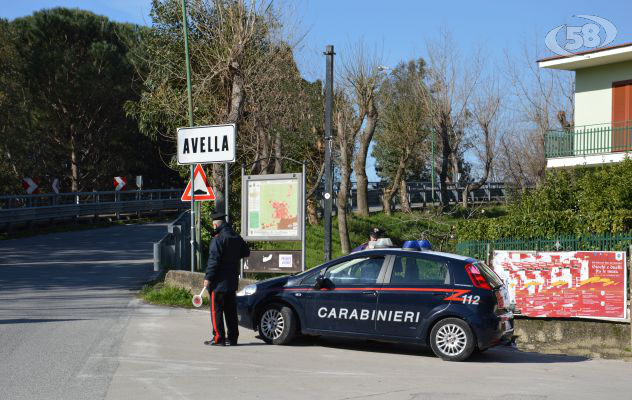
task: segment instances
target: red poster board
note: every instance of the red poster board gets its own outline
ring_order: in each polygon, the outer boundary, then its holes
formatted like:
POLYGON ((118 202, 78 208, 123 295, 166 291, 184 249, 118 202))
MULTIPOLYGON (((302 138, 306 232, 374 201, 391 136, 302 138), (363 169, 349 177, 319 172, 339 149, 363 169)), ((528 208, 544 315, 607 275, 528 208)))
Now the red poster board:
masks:
POLYGON ((601 319, 626 320, 627 291, 626 258, 625 252, 597 252, 589 251, 567 252, 494 251, 493 268, 507 286, 511 298, 520 314, 533 317, 545 317, 568 318, 576 317, 601 319))

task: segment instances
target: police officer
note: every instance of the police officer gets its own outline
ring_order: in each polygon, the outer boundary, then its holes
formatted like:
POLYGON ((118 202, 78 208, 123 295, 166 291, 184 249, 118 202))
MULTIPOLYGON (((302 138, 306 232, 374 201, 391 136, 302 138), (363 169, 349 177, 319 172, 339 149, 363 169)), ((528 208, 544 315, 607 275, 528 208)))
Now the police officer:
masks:
POLYGON ((204 342, 204 344, 214 346, 237 345, 238 333, 238 323, 236 301, 236 292, 238 288, 240 259, 249 256, 250 252, 248 246, 241 236, 235 233, 231 225, 225 221, 226 213, 213 213, 212 217, 213 221, 213 237, 210 247, 207 267, 204 284, 210 295, 210 307, 212 327, 212 339, 204 342), (226 336, 224 325, 224 318, 226 322, 228 335, 226 336))
POLYGON ((369 232, 369 241, 364 243, 357 247, 351 250, 351 253, 359 251, 365 250, 369 247, 369 243, 373 241, 374 242, 381 238, 385 237, 386 232, 382 229, 377 227, 373 227, 369 232))

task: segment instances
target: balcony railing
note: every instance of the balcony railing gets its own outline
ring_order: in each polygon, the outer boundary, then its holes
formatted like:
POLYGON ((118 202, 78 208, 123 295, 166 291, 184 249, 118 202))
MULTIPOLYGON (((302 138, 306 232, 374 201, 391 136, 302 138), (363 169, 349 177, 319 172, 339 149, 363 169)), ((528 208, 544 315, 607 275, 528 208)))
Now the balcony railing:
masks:
POLYGON ((591 155, 624 152, 632 151, 632 121, 623 121, 604 124, 590 125, 572 127, 565 130, 550 130, 545 135, 545 152, 547 158, 583 156, 591 155))

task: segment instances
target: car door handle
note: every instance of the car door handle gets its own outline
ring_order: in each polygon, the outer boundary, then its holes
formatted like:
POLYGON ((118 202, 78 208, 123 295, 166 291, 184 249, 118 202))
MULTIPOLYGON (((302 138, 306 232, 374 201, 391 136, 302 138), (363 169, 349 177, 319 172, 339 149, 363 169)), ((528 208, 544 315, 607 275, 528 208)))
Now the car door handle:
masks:
POLYGON ((362 294, 369 295, 377 296, 377 292, 375 291, 363 291, 362 294))

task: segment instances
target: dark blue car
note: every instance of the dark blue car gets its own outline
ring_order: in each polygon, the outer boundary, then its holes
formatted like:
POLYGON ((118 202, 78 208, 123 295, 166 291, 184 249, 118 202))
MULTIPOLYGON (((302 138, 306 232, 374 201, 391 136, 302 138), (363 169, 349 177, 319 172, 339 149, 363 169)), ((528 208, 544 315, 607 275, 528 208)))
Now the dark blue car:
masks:
POLYGON ((429 345, 437 356, 445 360, 458 361, 465 360, 473 353, 510 340, 513 334, 513 318, 506 289, 495 272, 481 261, 447 253, 393 249, 379 249, 358 252, 337 259, 297 275, 269 279, 246 287, 237 294, 240 326, 258 331, 264 341, 275 344, 288 344, 297 334, 341 336, 429 345))

